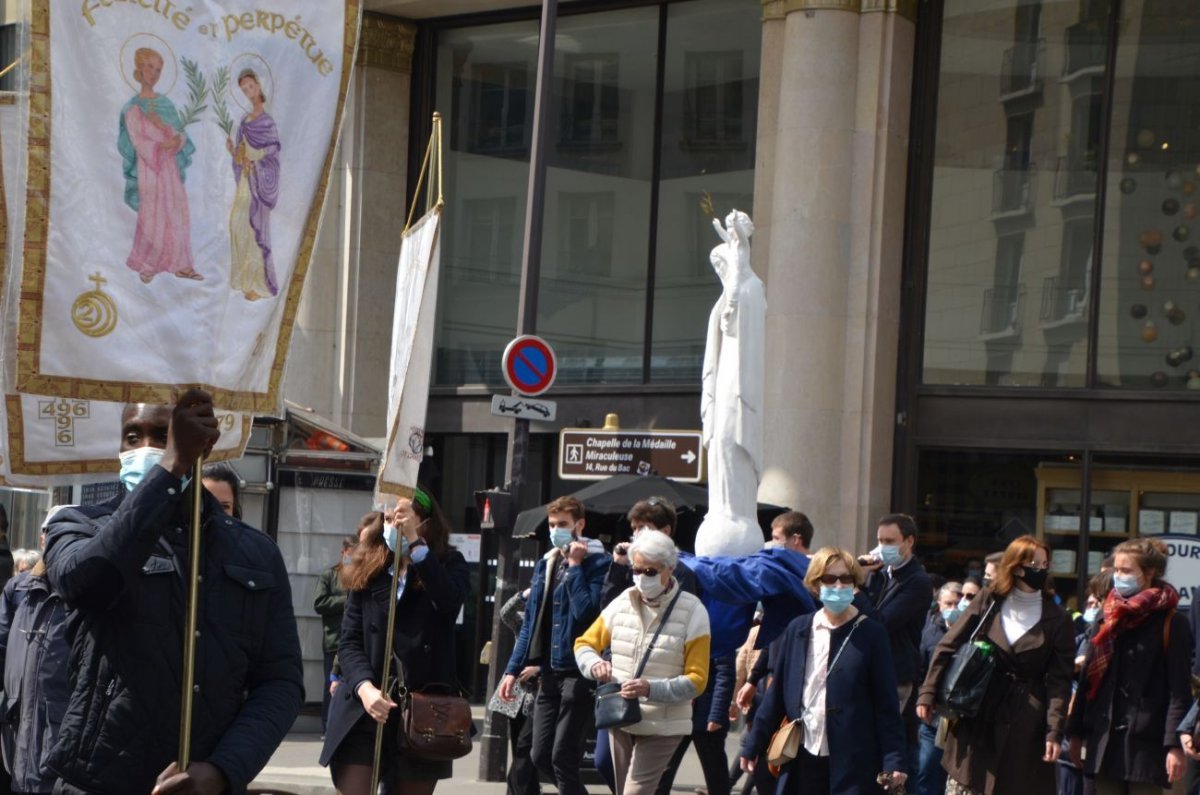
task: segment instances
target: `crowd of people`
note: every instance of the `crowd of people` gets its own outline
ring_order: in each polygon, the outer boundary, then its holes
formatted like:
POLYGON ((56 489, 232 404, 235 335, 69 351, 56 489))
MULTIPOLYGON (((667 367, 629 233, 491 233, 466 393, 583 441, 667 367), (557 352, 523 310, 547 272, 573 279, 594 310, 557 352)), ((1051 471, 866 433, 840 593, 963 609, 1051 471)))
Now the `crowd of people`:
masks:
MULTIPOLYGON (((626 514, 632 536, 611 549, 586 535, 586 506, 562 496, 547 506, 548 550, 536 563, 530 583, 498 609, 515 642, 489 708, 509 725, 508 793, 583 795, 586 748, 594 737, 594 768, 614 795, 669 793, 689 748, 699 757, 707 794, 852 795, 879 792, 964 795, 1139 795, 1178 788, 1200 792, 1197 616, 1165 579, 1168 550, 1157 538, 1134 538, 1118 544, 1080 595, 1082 613, 1069 612, 1055 593, 1047 543, 1028 534, 966 568, 955 582, 928 574, 918 556, 918 526, 899 512, 879 518, 873 549, 864 554, 817 544, 811 520, 794 510, 776 517, 764 550, 742 558, 699 558, 677 549, 677 511, 662 497, 639 501, 626 514), (738 723, 744 728, 734 760, 726 757, 727 738, 738 723)), ((3 668, 0 756, 11 779, 1 793, 242 793, 281 743, 305 700, 299 643, 287 572, 274 542, 241 522, 237 473, 222 464, 205 467, 191 761, 185 770, 178 765, 183 616, 190 551, 186 534, 191 464, 210 450, 218 435, 210 398, 190 390, 174 406, 130 405, 122 418, 120 494, 105 504, 51 508, 38 552, 13 551, 14 575, 0 593, 0 664, 3 668)), ((471 721, 456 723, 456 619, 470 591, 470 567, 450 542, 450 526, 431 493, 418 489, 384 511, 368 512, 318 582, 313 605, 324 624, 325 685, 320 758, 340 795, 388 794, 427 795, 454 773, 454 761, 470 749, 471 721)))

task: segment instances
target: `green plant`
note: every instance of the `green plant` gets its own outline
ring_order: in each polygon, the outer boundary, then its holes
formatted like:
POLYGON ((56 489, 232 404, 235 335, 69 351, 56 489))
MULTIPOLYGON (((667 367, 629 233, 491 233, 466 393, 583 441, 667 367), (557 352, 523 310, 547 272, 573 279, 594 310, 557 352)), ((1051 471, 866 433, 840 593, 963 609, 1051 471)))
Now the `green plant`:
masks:
POLYGON ((208 93, 208 86, 203 73, 197 63, 187 58, 181 58, 189 92, 188 101, 181 114, 181 124, 185 127, 199 120, 200 116, 207 107, 204 103, 208 93))
POLYGON ((222 67, 217 70, 212 82, 212 101, 218 124, 225 134, 227 138, 232 136, 234 122, 226 104, 225 97, 229 86, 230 72, 229 67, 222 67))

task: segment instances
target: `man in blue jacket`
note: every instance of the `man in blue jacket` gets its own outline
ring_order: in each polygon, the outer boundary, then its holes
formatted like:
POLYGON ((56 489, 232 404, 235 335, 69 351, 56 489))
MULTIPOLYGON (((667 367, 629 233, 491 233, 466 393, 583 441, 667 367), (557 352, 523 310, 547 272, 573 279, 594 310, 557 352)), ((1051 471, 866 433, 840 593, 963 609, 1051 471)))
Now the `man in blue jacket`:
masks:
POLYGON ((186 772, 177 769, 182 647, 189 562, 188 533, 191 489, 202 487, 186 477, 196 459, 210 452, 219 435, 211 398, 201 390, 188 390, 174 407, 142 404, 126 406, 122 419, 120 453, 123 493, 106 503, 63 510, 53 518, 47 533, 46 560, 50 584, 72 611, 68 619, 72 691, 49 765, 58 777, 55 795, 125 795, 129 793, 244 793, 291 727, 304 699, 301 657, 287 571, 272 539, 224 513, 219 503, 205 491, 202 512, 202 554, 191 763, 186 772))
POLYGON ((533 714, 532 760, 542 774, 555 780, 559 795, 587 795, 579 777, 588 723, 594 711, 594 686, 580 674, 574 659, 574 642, 598 617, 601 607, 601 590, 611 561, 600 543, 582 537, 585 521, 584 504, 572 497, 561 497, 547 506, 551 549, 536 565, 522 626, 500 687, 500 698, 511 702, 513 684, 525 666, 541 665, 541 676, 533 714))

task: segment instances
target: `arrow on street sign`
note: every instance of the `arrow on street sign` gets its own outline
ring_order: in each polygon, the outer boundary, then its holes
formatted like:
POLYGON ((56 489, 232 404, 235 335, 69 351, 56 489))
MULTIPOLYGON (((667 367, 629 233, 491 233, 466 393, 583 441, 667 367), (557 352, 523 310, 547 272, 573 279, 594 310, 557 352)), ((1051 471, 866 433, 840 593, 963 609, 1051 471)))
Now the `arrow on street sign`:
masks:
POLYGON ((694 463, 698 457, 695 452, 689 449, 680 458, 690 464, 694 463))

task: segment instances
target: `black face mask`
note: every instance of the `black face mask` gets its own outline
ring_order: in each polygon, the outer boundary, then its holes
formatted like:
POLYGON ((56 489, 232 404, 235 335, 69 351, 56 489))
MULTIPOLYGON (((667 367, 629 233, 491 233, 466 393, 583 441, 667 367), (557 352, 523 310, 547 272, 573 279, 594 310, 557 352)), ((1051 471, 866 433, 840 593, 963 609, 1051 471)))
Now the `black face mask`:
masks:
POLYGON ((1035 569, 1023 567, 1023 573, 1020 578, 1028 585, 1036 591, 1042 591, 1048 575, 1048 569, 1035 569))

